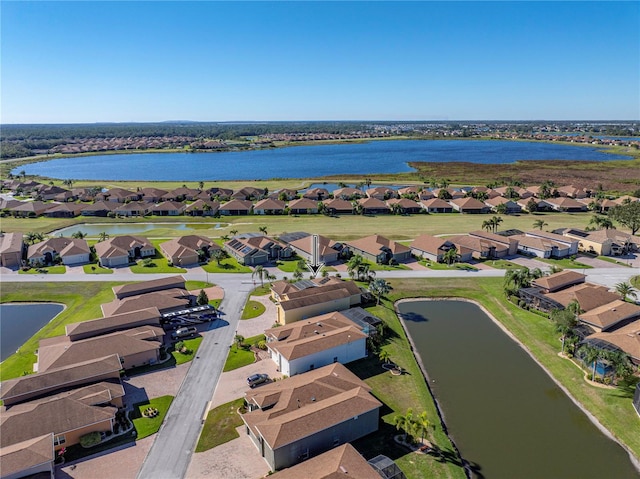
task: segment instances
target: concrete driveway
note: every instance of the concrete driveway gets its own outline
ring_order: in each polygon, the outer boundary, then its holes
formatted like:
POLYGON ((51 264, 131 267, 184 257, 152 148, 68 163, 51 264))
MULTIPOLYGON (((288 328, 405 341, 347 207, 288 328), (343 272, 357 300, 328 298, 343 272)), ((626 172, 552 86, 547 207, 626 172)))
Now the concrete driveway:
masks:
POLYGON ((237 428, 240 437, 208 451, 193 454, 185 477, 192 479, 258 479, 267 475, 270 469, 265 460, 260 456, 259 452, 245 431, 244 426, 237 428))
POLYGON ((247 377, 260 373, 268 374, 271 379, 280 379, 282 376, 278 370, 275 362, 268 358, 264 358, 256 362, 241 368, 222 373, 218 382, 211 401, 210 409, 242 397, 249 388, 247 384, 247 377))

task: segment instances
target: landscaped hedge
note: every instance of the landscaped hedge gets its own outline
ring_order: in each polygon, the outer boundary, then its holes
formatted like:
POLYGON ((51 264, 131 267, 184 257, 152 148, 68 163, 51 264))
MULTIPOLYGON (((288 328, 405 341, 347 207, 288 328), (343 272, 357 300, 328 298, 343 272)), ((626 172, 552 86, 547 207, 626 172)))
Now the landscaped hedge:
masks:
POLYGON ((80 437, 80 443, 82 447, 87 448, 95 446, 101 442, 101 435, 99 431, 95 431, 84 435, 80 437))

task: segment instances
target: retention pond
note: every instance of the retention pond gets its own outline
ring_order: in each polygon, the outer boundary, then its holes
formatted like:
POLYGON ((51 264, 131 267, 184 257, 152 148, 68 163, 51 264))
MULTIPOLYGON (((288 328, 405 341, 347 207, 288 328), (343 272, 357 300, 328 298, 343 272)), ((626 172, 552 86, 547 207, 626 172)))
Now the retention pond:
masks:
POLYGON ((427 374, 430 386, 439 404, 450 434, 465 459, 475 466, 477 477, 496 478, 635 478, 640 477, 626 451, 618 444, 604 435, 521 347, 508 336, 475 304, 460 300, 432 301, 401 301, 397 307, 427 374))

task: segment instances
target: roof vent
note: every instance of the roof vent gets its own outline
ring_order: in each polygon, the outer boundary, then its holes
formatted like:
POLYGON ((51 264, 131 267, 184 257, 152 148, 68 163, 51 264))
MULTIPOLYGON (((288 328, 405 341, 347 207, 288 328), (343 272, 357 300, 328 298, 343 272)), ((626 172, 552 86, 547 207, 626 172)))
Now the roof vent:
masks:
POLYGON ((314 330, 315 335, 316 334, 319 334, 319 331, 318 330, 314 330))
POLYGON ((315 397, 311 397, 311 401, 314 402, 316 401, 316 398, 315 397))
POLYGON ((348 472, 346 468, 342 465, 341 464, 340 469, 344 474, 348 474, 348 472))

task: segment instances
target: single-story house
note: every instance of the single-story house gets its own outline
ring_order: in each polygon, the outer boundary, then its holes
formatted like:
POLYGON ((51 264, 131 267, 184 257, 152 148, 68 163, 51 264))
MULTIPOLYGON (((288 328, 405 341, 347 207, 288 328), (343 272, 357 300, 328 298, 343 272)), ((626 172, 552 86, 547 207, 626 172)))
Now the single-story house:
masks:
POLYGON ((640 306, 619 299, 581 314, 578 317, 579 321, 591 327, 597 332, 601 332, 615 329, 626 325, 633 321, 640 319, 640 306))
POLYGON ((432 261, 442 263, 446 252, 451 249, 457 249, 457 251, 459 261, 466 262, 472 260, 472 252, 467 249, 459 249, 452 243, 448 240, 440 237, 435 237, 427 234, 423 234, 414 239, 410 246, 411 252, 412 255, 432 261))
POLYGON ((531 282, 532 286, 536 286, 546 293, 554 292, 577 284, 581 284, 585 282, 586 276, 583 274, 569 270, 565 270, 553 274, 535 279, 531 282))
POLYGON ((350 187, 343 187, 345 188, 340 188, 333 191, 333 195, 335 199, 349 200, 361 198, 366 196, 364 192, 356 188, 350 187))
POLYGON ((341 198, 334 198, 332 199, 328 199, 323 201, 325 208, 331 215, 348 214, 354 214, 354 207, 351 202, 341 198))
POLYGON ((185 209, 185 214, 193 216, 215 216, 218 212, 220 205, 219 201, 213 200, 198 199, 194 202, 188 205, 185 209))
POLYGON ((364 258, 375 263, 382 264, 387 264, 392 260, 399 263, 411 259, 411 248, 379 235, 373 235, 356 240, 346 242, 346 246, 351 253, 360 255, 364 258))
POLYGON ((35 477, 54 479, 54 467, 55 453, 53 443, 53 433, 49 433, 41 436, 23 441, 0 448, 0 463, 2 464, 1 479, 15 479, 35 477))
POLYGON ((147 325, 160 327, 161 314, 156 306, 149 308, 95 319, 91 320, 68 324, 65 328, 66 334, 71 341, 75 341, 110 333, 147 325))
POLYGON ((80 215, 82 211, 85 207, 85 205, 76 203, 57 203, 43 213, 43 216, 57 218, 72 218, 80 215))
POLYGON ((284 188, 279 190, 278 190, 270 195, 271 198, 289 201, 295 199, 298 195, 297 190, 284 188))
POLYGON ((187 290, 180 288, 170 289, 150 292, 133 296, 129 296, 122 299, 116 299, 110 302, 101 305, 104 316, 110 316, 156 307, 162 315, 163 314, 180 310, 190 307, 194 304, 195 299, 187 290))
POLYGON ((144 216, 148 214, 153 204, 141 201, 132 201, 118 206, 113 210, 116 215, 129 217, 130 216, 144 216))
POLYGON ((567 197, 561 197, 557 198, 548 198, 544 200, 551 208, 556 211, 567 212, 578 212, 587 211, 587 205, 584 204, 574 199, 567 197))
POLYGON ((561 197, 569 197, 575 199, 580 199, 587 198, 591 193, 582 188, 571 185, 559 187, 556 190, 561 197))
POLYGON ((150 187, 140 189, 143 199, 148 202, 156 203, 161 201, 162 199, 169 191, 161 189, 150 187))
POLYGON ((156 292, 165 290, 182 289, 186 291, 186 279, 181 275, 175 275, 173 276, 151 280, 143 281, 116 286, 115 285, 112 289, 117 300, 121 300, 128 297, 137 296, 148 293, 156 292))
POLYGON ((213 198, 217 199, 222 201, 230 199, 232 194, 233 194, 233 190, 231 189, 216 187, 212 187, 204 191, 207 193, 213 198))
POLYGON ((44 203, 41 201, 25 201, 18 205, 12 207, 8 209, 14 217, 35 217, 43 215, 46 211, 55 205, 51 203, 44 203))
POLYGON ((231 199, 246 200, 258 200, 263 198, 268 192, 263 189, 252 187, 244 187, 235 191, 230 195, 231 199))
POLYGON ((362 332, 356 324, 339 312, 333 312, 274 328, 266 330, 267 346, 272 360, 278 365, 278 369, 283 375, 290 376, 328 365, 337 362, 344 364, 366 357, 367 353, 366 342, 368 335, 362 332))
POLYGON ((452 206, 454 210, 461 212, 459 213, 474 214, 480 214, 489 213, 492 209, 484 203, 472 197, 463 197, 465 198, 460 198, 449 200, 449 202, 452 206))
POLYGON ((530 306, 542 311, 549 312, 555 309, 561 310, 567 307, 571 302, 576 301, 580 306, 581 310, 586 312, 616 300, 620 297, 615 293, 611 292, 605 287, 589 283, 583 283, 564 288, 555 292, 549 293, 538 287, 534 286, 527 288, 519 289, 518 296, 522 299, 530 306))
POLYGON ((198 265, 201 260, 206 260, 212 251, 221 249, 220 246, 208 238, 197 235, 185 235, 160 244, 160 248, 164 256, 176 266, 198 265))
POLYGON ((254 205, 253 210, 254 214, 263 215, 274 215, 283 214, 285 210, 286 205, 284 201, 277 199, 266 198, 259 201, 254 205))
POLYGON ((187 205, 183 203, 175 201, 164 201, 164 202, 157 204, 152 205, 149 210, 152 215, 163 216, 175 216, 182 215, 185 210, 187 205))
POLYGON ((329 198, 330 194, 326 188, 312 188, 302 193, 302 198, 313 200, 317 202, 329 198))
POLYGON ((465 252, 465 255, 470 252, 472 258, 477 259, 497 259, 505 257, 509 255, 509 245, 502 242, 498 242, 478 236, 466 235, 457 235, 448 238, 448 241, 455 245, 459 252, 465 252))
POLYGON ((640 321, 635 321, 612 332, 599 332, 591 335, 585 338, 584 342, 599 347, 604 342, 608 345, 612 345, 617 349, 623 351, 629 355, 632 361, 636 366, 640 366, 640 321))
POLYGON ((616 229, 603 229, 595 231, 585 231, 575 228, 567 228, 562 231, 562 235, 579 241, 578 247, 580 251, 606 256, 623 254, 640 249, 640 238, 616 229))
POLYGON ((179 187, 172 190, 163 195, 162 198, 165 201, 175 201, 180 202, 185 201, 192 201, 202 192, 199 190, 186 187, 182 186, 184 187, 179 187))
POLYGON ((422 208, 420 204, 413 200, 408 198, 392 198, 386 201, 386 203, 393 212, 394 205, 398 205, 397 208, 399 208, 400 212, 404 214, 416 214, 421 212, 422 208))
POLYGON ((514 237, 518 239, 518 252, 524 255, 531 256, 535 256, 541 258, 562 258, 568 256, 568 254, 566 246, 550 239, 538 237, 533 237, 525 235, 515 235, 514 237))
POLYGON ((252 201, 246 200, 233 199, 226 203, 220 205, 218 212, 220 215, 229 216, 233 216, 250 215, 253 205, 252 201))
MULTIPOLYGON (((548 242, 553 242, 558 244, 557 246, 550 243, 552 248, 551 257, 557 258, 561 258, 577 254, 579 241, 575 239, 549 232, 538 230, 532 230, 524 233, 525 237, 539 238, 548 242)), ((522 243, 522 238, 518 236, 515 237, 522 243)))
POLYGON ((288 207, 291 214, 317 214, 319 210, 318 207, 318 202, 308 198, 300 198, 289 202, 288 207))
POLYGON ((54 262, 59 257, 64 265, 74 265, 88 263, 90 258, 90 249, 86 240, 74 238, 56 237, 29 246, 27 253, 27 260, 31 265, 35 265, 39 263, 46 265, 54 262))
POLYGON ((457 199, 464 198, 466 194, 465 192, 459 189, 449 188, 438 188, 433 190, 432 191, 434 197, 438 197, 442 196, 449 197, 452 199, 457 199), (446 191, 446 194, 441 192, 446 191))
POLYGON ((453 206, 447 202, 439 198, 430 198, 432 199, 421 200, 421 204, 424 209, 429 213, 453 213, 453 206))
POLYGON ((379 187, 370 188, 365 191, 367 197, 374 198, 379 200, 384 201, 391 198, 398 198, 398 195, 397 191, 391 188, 383 186, 377 186, 379 187))
POLYGON ((22 233, 0 233, 0 266, 10 268, 17 268, 21 266, 24 251, 25 247, 22 233))
POLYGON ((476 230, 468 233, 469 235, 493 242, 497 244, 502 244, 508 248, 507 255, 510 256, 517 254, 518 244, 518 239, 514 236, 504 236, 494 233, 482 230, 476 230))
POLYGON ((513 214, 522 212, 522 207, 517 203, 510 199, 499 196, 496 197, 487 199, 483 202, 492 209, 490 210, 495 212, 500 205, 504 204, 506 209, 505 212, 508 214, 513 214))
POLYGON ((105 192, 101 192, 98 196, 111 202, 124 203, 128 201, 132 202, 139 201, 142 197, 141 193, 137 192, 134 192, 120 188, 112 188, 105 192))
POLYGON ((94 203, 83 206, 80 212, 81 216, 93 216, 106 217, 110 212, 114 212, 117 207, 114 203, 101 200, 94 203))
POLYGON ((246 426, 246 432, 272 470, 288 467, 342 444, 353 441, 378 430, 379 408, 383 405, 370 392, 370 387, 338 362, 321 368, 247 391, 245 398, 249 411, 241 416, 246 426))
POLYGON ((224 249, 240 263, 249 266, 253 266, 266 263, 270 261, 289 258, 293 255, 293 251, 291 247, 279 241, 261 234, 247 233, 240 236, 236 236, 224 244, 224 249))
POLYGON ((369 215, 382 214, 389 214, 391 210, 384 201, 376 198, 362 198, 357 200, 358 209, 359 207, 363 214, 369 215))
POLYGON ((100 265, 109 268, 117 266, 126 266, 132 261, 138 258, 153 257, 156 252, 154 245, 146 238, 138 236, 126 235, 108 238, 104 241, 98 242, 94 246, 100 265))
MULTIPOLYGON (((342 248, 342 244, 321 235, 317 235, 318 243, 317 260, 325 264, 332 263, 338 261, 339 255, 342 248)), ((313 235, 308 235, 308 236, 288 242, 290 246, 297 254, 299 256, 307 261, 312 261, 314 252, 312 251, 313 247, 313 235)))

